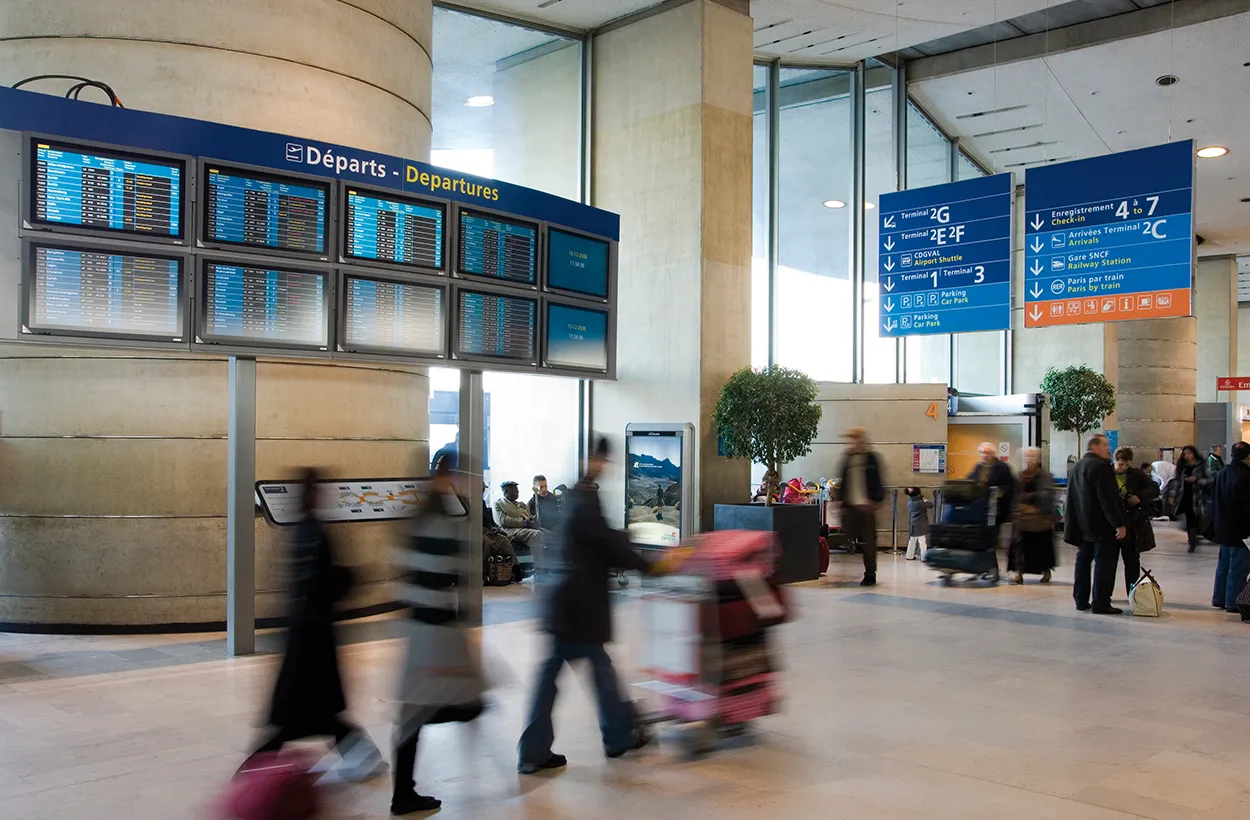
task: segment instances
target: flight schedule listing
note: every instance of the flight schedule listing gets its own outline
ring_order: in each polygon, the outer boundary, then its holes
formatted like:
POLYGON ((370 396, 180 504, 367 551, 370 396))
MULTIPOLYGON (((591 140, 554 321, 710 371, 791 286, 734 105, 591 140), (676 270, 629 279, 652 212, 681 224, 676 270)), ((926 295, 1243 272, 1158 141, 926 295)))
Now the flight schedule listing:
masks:
POLYGON ((101 152, 59 147, 49 143, 36 143, 33 174, 32 217, 37 222, 172 238, 182 236, 181 218, 183 173, 181 164, 138 160, 101 152))
POLYGON ((178 260, 144 255, 41 246, 36 246, 34 252, 34 297, 31 303, 30 324, 37 328, 76 330, 114 335, 149 336, 178 340, 183 335, 180 306, 181 290, 181 268, 178 260))
POLYGON ((528 225, 504 221, 498 218, 461 211, 460 216, 459 261, 461 273, 485 276, 525 284, 534 284, 536 280, 536 259, 537 229, 528 225))
POLYGON ((324 347, 328 344, 325 291, 327 285, 325 274, 245 265, 207 262, 204 271, 204 333, 211 337, 264 341, 286 344, 324 347))
POLYGON ((459 293, 458 351, 463 354, 532 360, 534 356, 537 306, 535 300, 489 294, 463 291, 459 293))
POLYGON ((348 189, 347 194, 346 239, 345 256, 355 258, 437 269, 443 267, 444 208, 403 200, 380 197, 348 189))
POLYGON ((326 251, 327 188, 284 181, 227 170, 209 167, 206 181, 205 236, 208 241, 318 254, 326 251))
POLYGON ((443 288, 352 277, 346 277, 345 343, 350 347, 368 347, 441 354, 443 347, 443 288))

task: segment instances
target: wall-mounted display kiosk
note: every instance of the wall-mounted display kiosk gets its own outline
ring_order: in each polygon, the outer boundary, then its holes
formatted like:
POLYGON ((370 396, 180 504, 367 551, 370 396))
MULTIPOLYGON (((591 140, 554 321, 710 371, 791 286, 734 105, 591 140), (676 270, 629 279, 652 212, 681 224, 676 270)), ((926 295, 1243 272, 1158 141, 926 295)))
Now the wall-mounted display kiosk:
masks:
POLYGON ((610 318, 607 311, 566 303, 548 301, 546 305, 545 328, 545 352, 543 360, 547 367, 563 367, 600 372, 607 372, 609 351, 608 343, 610 318))
POLYGON ((314 178, 281 176, 266 172, 209 161, 202 166, 203 192, 201 243, 204 247, 240 246, 324 258, 328 257, 329 220, 331 188, 330 183, 314 178))
POLYGON ((344 195, 344 236, 341 254, 344 261, 369 264, 379 263, 441 272, 445 271, 445 241, 448 206, 438 202, 402 197, 392 194, 368 190, 358 186, 347 186, 344 195))
POLYGON ((455 353, 457 358, 508 359, 535 362, 538 312, 538 303, 535 299, 492 292, 465 290, 457 290, 457 336, 455 353))
POLYGON ((420 284, 345 272, 341 285, 343 305, 339 335, 340 350, 362 353, 409 354, 446 358, 446 287, 440 285, 420 284))
POLYGON ((330 273, 323 270, 304 270, 249 261, 204 259, 202 263, 200 311, 197 328, 197 340, 209 344, 260 344, 278 347, 326 349, 329 345, 329 319, 330 273))
POLYGON ((538 226, 487 213, 461 209, 458 214, 458 274, 484 277, 508 283, 534 286, 537 281, 537 266, 538 226))
POLYGON ((611 249, 607 241, 550 226, 547 236, 547 289, 607 301, 609 296, 610 263, 611 249))

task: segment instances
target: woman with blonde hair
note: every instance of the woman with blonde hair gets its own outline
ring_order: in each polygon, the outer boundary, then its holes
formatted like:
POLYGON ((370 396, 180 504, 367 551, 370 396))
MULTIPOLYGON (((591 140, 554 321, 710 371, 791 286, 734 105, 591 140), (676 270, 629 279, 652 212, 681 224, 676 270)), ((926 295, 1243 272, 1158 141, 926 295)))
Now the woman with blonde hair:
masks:
POLYGON ((1050 583, 1053 568, 1057 565, 1053 536, 1055 520, 1054 509, 1054 489, 1052 476, 1042 464, 1041 449, 1027 446, 1023 451, 1023 469, 1019 476, 1017 503, 1013 512, 1013 548, 1010 555, 1008 570, 1014 583, 1024 584, 1024 574, 1041 574, 1041 583, 1050 583))

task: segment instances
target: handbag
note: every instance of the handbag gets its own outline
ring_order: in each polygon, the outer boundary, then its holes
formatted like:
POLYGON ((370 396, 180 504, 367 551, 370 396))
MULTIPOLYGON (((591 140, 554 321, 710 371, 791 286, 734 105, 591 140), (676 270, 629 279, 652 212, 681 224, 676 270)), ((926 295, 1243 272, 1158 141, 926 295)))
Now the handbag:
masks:
POLYGON ((1155 580, 1149 570, 1143 569, 1142 575, 1132 588, 1129 595, 1132 616, 1158 617, 1163 613, 1164 597, 1161 588, 1155 580))
POLYGON ((1129 515, 1128 528, 1129 537, 1138 553, 1144 553, 1152 550, 1157 546, 1152 525, 1148 515, 1140 509, 1129 515))
POLYGON ((308 760, 300 756, 275 753, 261 753, 250 758, 232 779, 218 802, 218 809, 222 815, 233 820, 305 820, 316 815, 319 802, 308 760))
POLYGON ((1240 614, 1243 622, 1250 622, 1250 581, 1248 581, 1239 594, 1235 603, 1240 614))
POLYGON ((1015 525, 1017 530, 1023 532, 1045 532, 1053 529, 1054 521, 1053 515, 1041 508, 1025 502, 1021 502, 1017 505, 1015 513, 1015 525))

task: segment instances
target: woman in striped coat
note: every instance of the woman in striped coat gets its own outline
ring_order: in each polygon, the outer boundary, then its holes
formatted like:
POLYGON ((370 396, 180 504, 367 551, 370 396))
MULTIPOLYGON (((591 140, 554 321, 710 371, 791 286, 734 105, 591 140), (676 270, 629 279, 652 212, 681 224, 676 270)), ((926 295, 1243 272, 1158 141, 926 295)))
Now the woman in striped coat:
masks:
POLYGON ((419 732, 424 725, 472 720, 482 712, 484 684, 479 657, 470 645, 468 631, 459 602, 458 589, 470 573, 469 552, 459 535, 467 507, 457 495, 450 477, 450 458, 441 458, 436 468, 432 490, 413 520, 411 541, 397 560, 403 572, 397 599, 409 607, 405 628, 409 636, 398 699, 401 705, 395 728, 394 789, 390 813, 400 815, 436 809, 442 804, 436 799, 415 792, 414 769, 419 732))

